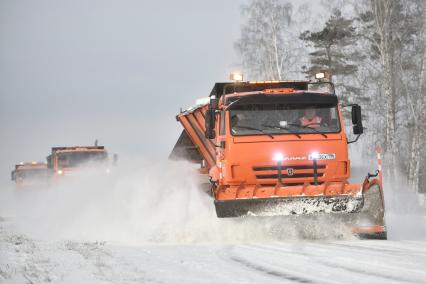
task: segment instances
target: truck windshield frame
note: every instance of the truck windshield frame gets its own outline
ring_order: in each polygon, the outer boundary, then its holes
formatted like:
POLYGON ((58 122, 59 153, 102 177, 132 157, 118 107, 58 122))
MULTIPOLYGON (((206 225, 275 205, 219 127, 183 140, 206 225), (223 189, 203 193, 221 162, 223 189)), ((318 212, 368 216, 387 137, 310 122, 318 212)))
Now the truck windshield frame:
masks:
POLYGON ((64 152, 58 154, 58 164, 59 168, 70 168, 82 166, 91 163, 103 163, 107 162, 107 153, 99 151, 94 152, 90 151, 78 151, 74 152, 64 152))
POLYGON ((327 105, 297 104, 288 105, 284 104, 273 104, 253 103, 234 106, 229 111, 229 122, 230 132, 232 136, 254 136, 265 135, 259 131, 249 129, 252 128, 260 129, 269 135, 295 135, 299 136, 305 134, 319 134, 327 138, 327 134, 340 133, 342 129, 337 104, 327 105))

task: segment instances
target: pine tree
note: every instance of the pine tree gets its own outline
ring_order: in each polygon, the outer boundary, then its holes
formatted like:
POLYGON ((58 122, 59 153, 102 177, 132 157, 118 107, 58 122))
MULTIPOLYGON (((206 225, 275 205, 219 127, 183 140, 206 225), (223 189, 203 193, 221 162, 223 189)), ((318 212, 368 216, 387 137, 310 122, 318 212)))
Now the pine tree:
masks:
POLYGON ((353 24, 355 19, 347 19, 342 16, 340 10, 335 9, 322 30, 317 32, 305 31, 299 37, 309 45, 313 47, 313 51, 309 53, 311 65, 305 72, 311 77, 315 74, 323 70, 328 70, 334 78, 334 82, 336 86, 342 94, 342 98, 347 101, 349 97, 357 96, 358 101, 360 98, 367 99, 361 95, 360 90, 351 80, 356 74, 358 70, 357 62, 363 59, 360 52, 355 49, 357 37, 357 31, 353 24))

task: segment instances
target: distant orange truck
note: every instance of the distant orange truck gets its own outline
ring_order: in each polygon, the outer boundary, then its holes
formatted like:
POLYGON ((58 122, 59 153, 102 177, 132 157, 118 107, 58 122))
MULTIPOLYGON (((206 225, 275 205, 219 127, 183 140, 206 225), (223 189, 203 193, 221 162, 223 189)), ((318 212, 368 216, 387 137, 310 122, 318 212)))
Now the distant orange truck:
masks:
POLYGON ((47 166, 51 171, 54 177, 57 176, 66 176, 71 174, 85 165, 91 163, 97 169, 106 173, 110 172, 108 153, 104 146, 69 146, 67 147, 52 147, 51 154, 47 158, 47 166))
POLYGON ((49 183, 50 177, 50 172, 47 167, 47 164, 43 162, 23 162, 18 164, 17 164, 11 174, 11 178, 15 183, 17 189, 31 188, 36 187, 47 187, 49 183))
POLYGON ((48 163, 36 162, 22 163, 15 165, 15 168, 12 172, 12 179, 15 183, 17 188, 33 187, 42 185, 46 187, 61 177, 73 175, 77 172, 83 172, 87 170, 93 170, 98 173, 109 174, 111 171, 111 167, 117 163, 117 155, 114 153, 112 164, 107 151, 104 146, 96 146, 78 146, 56 147, 52 147, 51 154, 46 159, 48 163))

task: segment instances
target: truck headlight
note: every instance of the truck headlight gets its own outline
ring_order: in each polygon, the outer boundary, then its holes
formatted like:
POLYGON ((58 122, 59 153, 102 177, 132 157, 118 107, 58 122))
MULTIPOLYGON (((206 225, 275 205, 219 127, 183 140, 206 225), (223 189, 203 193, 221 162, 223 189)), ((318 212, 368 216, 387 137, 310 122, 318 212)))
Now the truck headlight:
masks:
POLYGON ((275 153, 272 160, 275 161, 280 162, 284 160, 284 157, 282 153, 278 152, 276 153, 275 153))

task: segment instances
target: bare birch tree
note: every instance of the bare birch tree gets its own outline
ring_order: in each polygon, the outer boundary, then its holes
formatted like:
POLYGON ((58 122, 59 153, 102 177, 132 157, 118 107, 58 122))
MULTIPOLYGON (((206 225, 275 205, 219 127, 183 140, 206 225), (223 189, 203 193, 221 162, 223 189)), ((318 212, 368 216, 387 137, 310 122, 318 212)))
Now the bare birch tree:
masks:
MULTIPOLYGON (((385 99, 386 111, 386 120, 385 143, 386 149, 388 156, 394 159, 396 151, 396 97, 396 91, 394 87, 395 76, 395 40, 392 25, 392 21, 396 12, 397 6, 394 1, 384 0, 371 0, 371 9, 374 21, 376 33, 378 36, 378 42, 379 54, 383 72, 382 81, 382 91, 385 99)), ((396 166, 395 160, 392 163, 392 167, 396 166)))
POLYGON ((242 63, 244 70, 248 72, 249 77, 257 79, 261 79, 280 80, 288 77, 288 73, 291 72, 292 60, 297 49, 292 44, 293 40, 290 29, 293 24, 293 7, 291 3, 277 0, 254 0, 249 5, 243 6, 242 13, 246 19, 241 28, 241 38, 235 45, 236 49, 240 52, 242 59, 242 63))
MULTIPOLYGON (((411 85, 413 87, 407 86, 407 103, 412 119, 412 128, 410 148, 410 158, 408 166, 408 182, 416 191, 420 191, 420 176, 421 170, 425 171, 422 161, 426 147, 422 141, 425 134, 426 104, 425 95, 426 97, 426 4, 423 0, 417 1, 412 1, 410 17, 411 26, 414 27, 413 47, 411 50, 408 62, 412 68, 411 76, 405 80, 407 85, 411 85)), ((407 70, 406 66, 401 66, 401 73, 407 70)))
MULTIPOLYGON (((402 171, 406 170, 408 182, 415 190, 419 190, 420 178, 422 172, 426 171, 422 163, 425 147, 421 142, 424 135, 425 105, 425 67, 426 62, 425 47, 426 41, 425 26, 425 4, 423 0, 408 0, 404 1, 394 0, 368 0, 364 2, 363 12, 358 12, 361 24, 364 28, 362 36, 371 44, 370 55, 373 61, 377 58, 379 63, 380 84, 381 90, 374 101, 378 109, 382 108, 381 103, 385 106, 383 110, 384 114, 385 130, 383 134, 388 158, 392 163, 387 167, 397 170, 399 165, 402 171)), ((380 124, 376 124, 376 129, 380 130, 380 124)))

